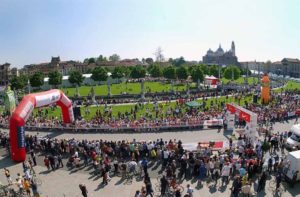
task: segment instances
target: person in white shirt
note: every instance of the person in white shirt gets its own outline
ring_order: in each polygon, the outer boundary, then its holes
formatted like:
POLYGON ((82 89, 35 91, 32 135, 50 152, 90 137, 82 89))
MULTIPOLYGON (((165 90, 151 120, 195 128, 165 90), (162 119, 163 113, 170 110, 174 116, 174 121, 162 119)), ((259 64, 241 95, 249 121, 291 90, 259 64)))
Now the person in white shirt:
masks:
POLYGON ((190 196, 188 197, 193 197, 193 189, 190 185, 189 183, 187 186, 187 194, 190 196))
POLYGON ((223 187, 223 183, 226 182, 227 185, 229 181, 228 179, 230 174, 230 165, 229 167, 228 163, 224 163, 226 164, 223 166, 221 174, 222 178, 222 185, 223 187))

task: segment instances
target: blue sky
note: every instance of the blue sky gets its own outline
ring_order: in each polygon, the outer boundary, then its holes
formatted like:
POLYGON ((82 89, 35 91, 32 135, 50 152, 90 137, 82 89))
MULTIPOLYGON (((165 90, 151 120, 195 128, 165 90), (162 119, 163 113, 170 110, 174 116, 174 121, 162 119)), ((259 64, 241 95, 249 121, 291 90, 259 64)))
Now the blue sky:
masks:
POLYGON ((284 57, 300 58, 300 3, 296 0, 154 0, 1 0, 0 5, 0 63, 9 62, 18 67, 32 63, 48 62, 52 56, 60 55, 62 60, 77 60, 82 61, 86 57, 95 57, 101 54, 108 56, 114 53, 118 54, 123 58, 133 58, 152 57, 156 48, 160 45, 166 58, 183 56, 188 60, 200 60, 209 48, 216 49, 220 42, 225 50, 229 49, 232 39, 236 45, 236 53, 240 61, 255 60, 260 61, 273 60, 280 60, 284 57))

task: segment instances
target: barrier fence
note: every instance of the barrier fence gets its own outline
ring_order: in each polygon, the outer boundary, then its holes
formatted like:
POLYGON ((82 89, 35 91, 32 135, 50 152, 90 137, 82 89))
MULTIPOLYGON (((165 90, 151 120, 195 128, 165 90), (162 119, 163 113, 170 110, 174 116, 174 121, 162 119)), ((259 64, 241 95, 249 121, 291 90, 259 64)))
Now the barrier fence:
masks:
MULTIPOLYGON (((204 129, 204 127, 211 128, 219 128, 223 127, 223 119, 214 119, 212 120, 191 121, 183 122, 172 122, 156 124, 157 123, 150 123, 128 124, 124 124, 120 125, 116 124, 105 125, 105 124, 100 125, 78 126, 73 125, 57 126, 58 125, 50 126, 39 125, 37 126, 30 126, 28 125, 24 128, 29 131, 41 131, 48 132, 52 131, 73 132, 101 132, 106 133, 113 132, 111 133, 122 132, 130 132, 135 131, 133 132, 150 131, 148 132, 155 131, 180 130, 204 129)), ((8 129, 10 125, 4 124, 0 124, 0 127, 8 129)))

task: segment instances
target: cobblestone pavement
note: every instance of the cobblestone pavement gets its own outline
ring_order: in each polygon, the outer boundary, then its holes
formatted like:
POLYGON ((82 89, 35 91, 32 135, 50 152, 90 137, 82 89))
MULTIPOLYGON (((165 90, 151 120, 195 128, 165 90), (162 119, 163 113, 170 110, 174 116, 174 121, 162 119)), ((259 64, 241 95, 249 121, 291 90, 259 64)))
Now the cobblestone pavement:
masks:
MULTIPOLYGON (((134 179, 133 182, 120 181, 120 177, 113 177, 107 186, 101 185, 102 178, 93 174, 93 170, 91 166, 78 168, 71 168, 65 167, 53 172, 46 169, 43 165, 43 154, 38 157, 38 166, 35 167, 38 176, 44 183, 38 188, 42 193, 42 197, 64 197, 62 196, 71 197, 81 196, 81 195, 78 185, 82 183, 86 184, 89 192, 89 196, 107 196, 116 197, 120 196, 125 197, 133 197, 136 190, 139 190, 144 183, 138 179, 134 179)), ((191 142, 215 140, 226 140, 227 135, 232 134, 221 131, 219 134, 217 130, 202 130, 200 131, 187 131, 158 133, 136 134, 72 134, 66 133, 64 134, 50 133, 58 138, 94 139, 117 140, 126 139, 130 140, 134 139, 141 140, 155 140, 159 138, 167 139, 180 139, 184 142, 190 143, 191 142)), ((197 187, 197 184, 195 180, 189 180, 181 183, 185 188, 187 183, 190 183, 194 189, 194 196, 230 196, 230 189, 232 182, 229 183, 227 187, 221 187, 219 182, 216 187, 210 186, 208 184, 204 183, 203 187, 197 187)), ((11 172, 12 178, 15 179, 18 172, 22 172, 22 165, 13 163, 8 158, 4 149, 0 149, 0 182, 6 184, 7 182, 2 168, 7 167, 11 172)), ((300 196, 300 183, 296 184, 295 188, 291 188, 287 187, 287 190, 280 193, 276 193, 269 187, 269 182, 267 182, 265 193, 261 193, 257 196, 300 196)), ((156 177, 160 174, 160 166, 155 162, 149 169, 150 174, 154 190, 157 183, 156 177)), ((290 121, 289 123, 281 124, 276 124, 274 127, 275 132, 288 130, 295 121, 290 121)), ((36 132, 26 132, 33 134, 36 132)), ((64 163, 66 163, 66 159, 64 159, 64 163)))

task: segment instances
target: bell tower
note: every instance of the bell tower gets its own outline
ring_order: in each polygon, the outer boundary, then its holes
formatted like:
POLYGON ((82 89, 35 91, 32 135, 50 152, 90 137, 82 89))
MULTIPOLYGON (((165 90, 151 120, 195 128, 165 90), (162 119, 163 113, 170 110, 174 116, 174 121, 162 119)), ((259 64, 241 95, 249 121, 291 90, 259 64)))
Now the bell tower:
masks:
POLYGON ((231 46, 231 51, 234 57, 235 55, 236 57, 235 50, 235 44, 233 40, 231 46))

